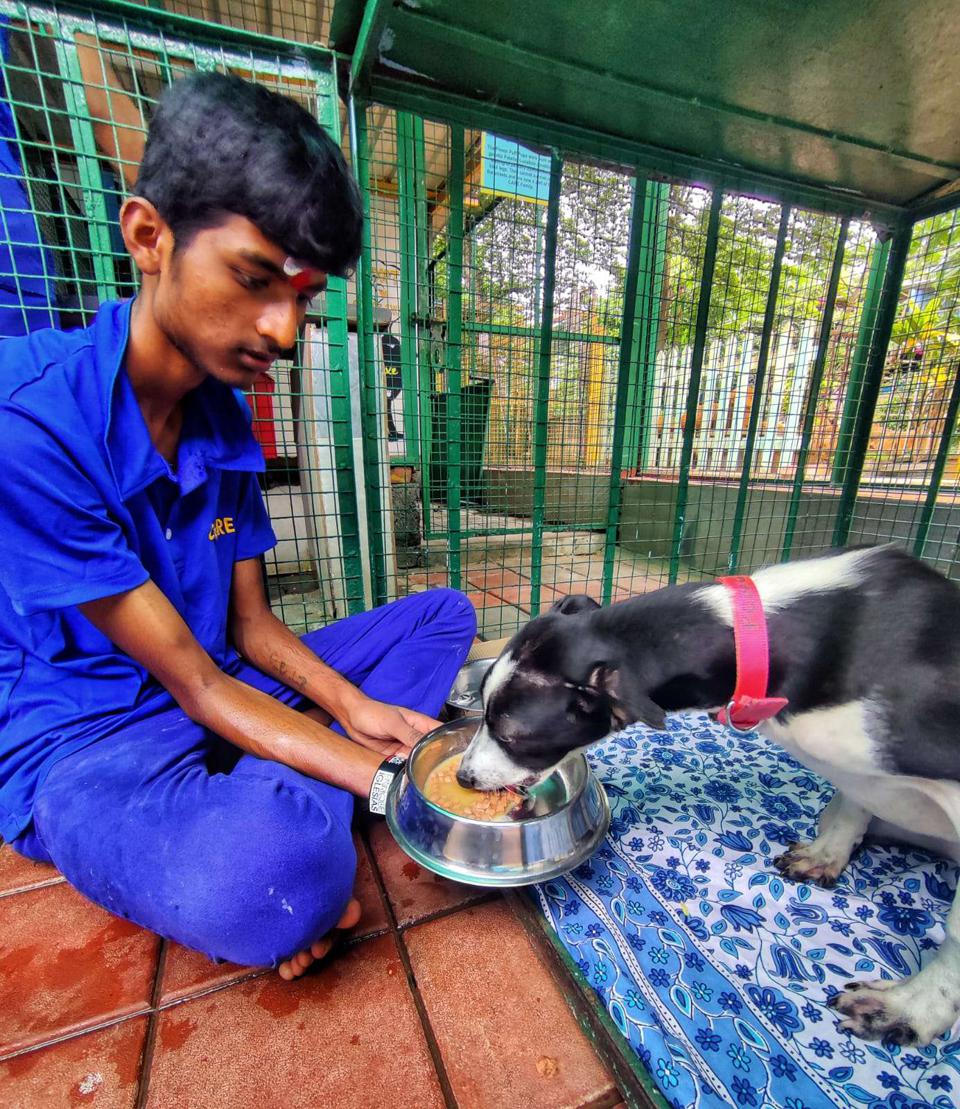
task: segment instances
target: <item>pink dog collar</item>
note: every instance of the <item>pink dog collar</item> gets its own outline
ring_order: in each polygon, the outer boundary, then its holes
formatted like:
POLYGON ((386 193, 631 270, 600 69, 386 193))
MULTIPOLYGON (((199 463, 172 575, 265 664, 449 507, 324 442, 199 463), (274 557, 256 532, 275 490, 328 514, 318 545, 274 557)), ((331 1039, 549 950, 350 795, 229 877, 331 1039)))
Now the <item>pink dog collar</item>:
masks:
POLYGON ((737 668, 736 686, 731 702, 717 714, 717 719, 740 733, 751 732, 762 722, 775 716, 788 705, 787 699, 768 697, 769 651, 766 621, 761 600, 753 580, 747 576, 736 576, 717 579, 730 592, 732 605, 737 668))

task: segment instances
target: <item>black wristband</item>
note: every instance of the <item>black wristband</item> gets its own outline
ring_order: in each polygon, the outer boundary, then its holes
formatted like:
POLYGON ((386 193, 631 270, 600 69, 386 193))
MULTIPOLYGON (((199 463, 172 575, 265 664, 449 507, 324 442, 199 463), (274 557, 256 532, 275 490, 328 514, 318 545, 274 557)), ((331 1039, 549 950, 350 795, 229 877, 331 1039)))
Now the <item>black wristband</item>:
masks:
POLYGON ((403 757, 396 755, 383 761, 374 776, 371 785, 368 800, 368 809, 371 814, 378 815, 384 815, 386 810, 386 802, 389 788, 394 778, 403 771, 407 760, 403 757))

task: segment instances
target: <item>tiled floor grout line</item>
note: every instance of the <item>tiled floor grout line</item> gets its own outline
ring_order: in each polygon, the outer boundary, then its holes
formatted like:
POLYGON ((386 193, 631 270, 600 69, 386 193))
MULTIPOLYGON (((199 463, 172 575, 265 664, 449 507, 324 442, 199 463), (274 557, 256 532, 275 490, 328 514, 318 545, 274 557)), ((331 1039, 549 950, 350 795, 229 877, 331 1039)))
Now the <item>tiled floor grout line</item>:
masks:
MULTIPOLYGON (((230 988, 237 985, 249 982, 272 973, 273 967, 256 967, 239 974, 234 978, 200 987, 194 991, 166 1000, 158 999, 154 1007, 158 1014, 167 1010, 230 988)), ((385 927, 342 941, 333 950, 334 954, 357 946, 369 940, 380 938, 393 932, 390 927, 385 927)), ((327 965, 327 960, 320 960, 305 972, 308 976, 314 969, 321 970, 327 965)))
POLYGON ((49 879, 27 887, 9 890, 0 892, 0 899, 1 899, 65 883, 66 879, 61 876, 58 877, 49 879))
POLYGON ((169 942, 166 938, 161 937, 160 947, 155 972, 154 981, 151 993, 151 1009, 156 1010, 159 1006, 160 1000, 162 993, 162 986, 169 947, 169 942))
POLYGON ((368 861, 384 907, 397 953, 404 970, 411 995, 447 1109, 458 1109, 458 1105, 442 1060, 442 1056, 423 1001, 418 989, 411 962, 390 901, 375 855, 371 848, 364 827, 359 837, 367 854, 368 861))
POLYGON ((167 958, 168 948, 168 941, 162 937, 158 955, 151 995, 151 1009, 147 1027, 142 1055, 135 1109, 143 1109, 147 1100, 159 1018, 158 1008, 167 958))
POLYGON ((487 893, 469 901, 435 911, 422 917, 395 926, 398 933, 402 935, 412 928, 417 926, 435 921, 453 915, 465 909, 479 907, 503 896, 500 890, 492 890, 487 893))
POLYGON ((101 1031, 130 1020, 149 1015, 152 1010, 145 1007, 119 1016, 54 1035, 38 1042, 0 1055, 0 1064, 5 1063, 22 1056, 72 1040, 85 1035, 101 1031))
POLYGON ((273 968, 267 967, 250 968, 251 969, 235 978, 201 987, 196 991, 164 1001, 157 1005, 156 1010, 159 1013, 178 1006, 229 988, 233 986, 246 983, 272 973, 273 968))
POLYGON ((393 936, 398 955, 404 968, 410 993, 419 1018, 427 1045, 438 1079, 447 1109, 458 1109, 458 1104, 443 1063, 440 1048, 435 1036, 426 1008, 418 987, 410 958, 402 934, 395 930, 393 936))
MULTIPOLYGON (((333 952, 345 950, 356 946, 368 940, 379 938, 390 933, 393 930, 388 926, 378 928, 364 934, 353 937, 349 937, 337 943, 332 950, 333 952)), ((325 965, 322 959, 321 962, 314 965, 321 966, 325 965)))

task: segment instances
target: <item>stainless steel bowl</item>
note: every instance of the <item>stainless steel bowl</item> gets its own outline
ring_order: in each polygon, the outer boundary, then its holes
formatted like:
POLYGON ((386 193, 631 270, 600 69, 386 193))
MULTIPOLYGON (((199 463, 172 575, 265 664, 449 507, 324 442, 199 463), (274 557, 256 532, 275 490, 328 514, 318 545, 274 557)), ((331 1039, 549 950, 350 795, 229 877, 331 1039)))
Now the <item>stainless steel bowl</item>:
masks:
POLYGON ((452 815, 424 797, 422 790, 429 773, 446 758, 464 750, 481 723, 476 718, 464 718, 446 723, 423 737, 411 752, 404 772, 392 781, 386 804, 386 822, 399 845, 413 859, 436 874, 464 883, 495 887, 518 886, 544 881, 573 869, 591 855, 603 839, 609 826, 610 812, 606 794, 581 754, 568 759, 531 792, 535 802, 534 815, 515 820, 484 821, 452 815))
POLYGON ((449 718, 454 719, 461 717, 482 717, 483 708, 480 691, 483 679, 488 670, 493 666, 496 658, 482 658, 468 662, 461 667, 446 702, 449 718))

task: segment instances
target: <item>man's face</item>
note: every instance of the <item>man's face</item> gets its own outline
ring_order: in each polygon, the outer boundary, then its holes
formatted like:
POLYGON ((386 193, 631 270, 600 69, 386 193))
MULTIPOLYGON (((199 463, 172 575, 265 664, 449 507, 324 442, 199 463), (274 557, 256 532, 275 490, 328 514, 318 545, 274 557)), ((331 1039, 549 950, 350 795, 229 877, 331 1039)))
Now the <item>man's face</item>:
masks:
POLYGON ((282 351, 293 346, 310 300, 326 287, 326 274, 316 270, 299 271, 282 249, 263 236, 254 224, 240 215, 228 215, 218 226, 196 232, 186 245, 175 250, 159 274, 153 302, 155 321, 170 343, 203 375, 209 375, 233 387, 249 388, 258 374, 268 369, 282 351))

